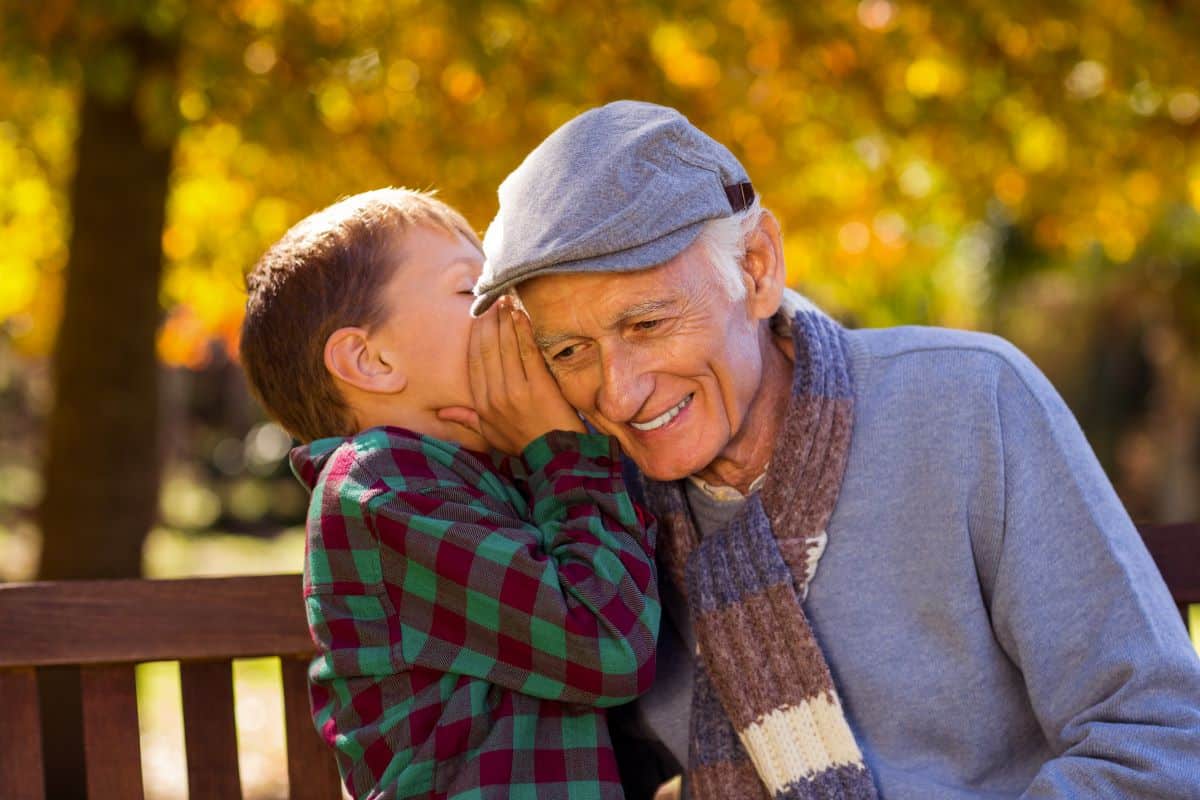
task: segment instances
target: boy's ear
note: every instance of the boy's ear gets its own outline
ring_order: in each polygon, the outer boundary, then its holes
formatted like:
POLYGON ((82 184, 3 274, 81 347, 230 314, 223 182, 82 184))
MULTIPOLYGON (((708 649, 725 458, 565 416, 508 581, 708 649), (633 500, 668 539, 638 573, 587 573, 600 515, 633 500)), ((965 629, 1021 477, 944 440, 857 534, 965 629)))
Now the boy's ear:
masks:
POLYGON ((327 339, 324 350, 324 361, 326 369, 337 379, 364 392, 383 394, 393 394, 405 389, 407 378, 393 354, 380 349, 365 329, 357 327, 344 327, 333 332, 327 339))
POLYGON ((782 247, 782 238, 778 222, 770 210, 764 210, 756 228, 747 235, 742 277, 747 289, 746 300, 753 319, 769 319, 780 307, 786 285, 786 268, 782 247))

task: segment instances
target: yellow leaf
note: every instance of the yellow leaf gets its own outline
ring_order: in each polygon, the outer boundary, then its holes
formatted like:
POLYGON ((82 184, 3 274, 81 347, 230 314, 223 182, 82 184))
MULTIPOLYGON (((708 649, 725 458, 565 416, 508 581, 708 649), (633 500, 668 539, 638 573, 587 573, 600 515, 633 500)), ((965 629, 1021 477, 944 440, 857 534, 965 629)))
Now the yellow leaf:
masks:
POLYGON ((651 50, 660 67, 670 82, 687 89, 706 89, 715 86, 720 81, 721 72, 719 64, 713 59, 694 47, 689 35, 682 26, 668 23, 657 26, 651 38, 651 50))
POLYGON ((912 95, 923 98, 935 96, 950 96, 958 93, 963 85, 962 75, 953 65, 936 58, 921 58, 909 65, 905 73, 905 86, 912 95))
POLYGON ((0 255, 0 321, 20 312, 25 311, 32 301, 38 284, 38 274, 35 265, 10 255, 0 255))
POLYGON ((456 61, 449 65, 442 73, 442 86, 451 97, 458 102, 463 104, 470 103, 479 98, 485 88, 482 79, 470 63, 463 61, 456 61))
POLYGON ((1045 116, 1036 118, 1017 131, 1015 147, 1017 158, 1022 167, 1031 172, 1042 172, 1060 164, 1065 157, 1066 147, 1066 140, 1061 128, 1052 120, 1045 116))

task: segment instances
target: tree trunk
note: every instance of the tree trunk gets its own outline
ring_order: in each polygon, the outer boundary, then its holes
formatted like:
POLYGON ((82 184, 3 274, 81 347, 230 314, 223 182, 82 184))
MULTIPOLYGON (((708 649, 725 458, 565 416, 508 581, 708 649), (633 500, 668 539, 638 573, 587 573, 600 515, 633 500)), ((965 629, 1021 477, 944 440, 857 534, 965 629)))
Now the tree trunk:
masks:
MULTIPOLYGON (((63 313, 54 354, 55 399, 49 421, 44 499, 40 511, 43 548, 39 575, 41 579, 119 578, 139 575, 142 543, 155 517, 158 485, 158 370, 154 339, 161 316, 158 299, 162 257, 161 241, 173 144, 152 141, 135 107, 135 90, 126 97, 113 103, 85 90, 81 105, 77 168, 70 195, 73 223, 63 313)), ((125 35, 127 51, 136 54, 140 74, 170 71, 174 55, 140 31, 125 35)))
MULTIPOLYGON (((70 196, 73 221, 63 312, 53 359, 55 394, 48 425, 47 454, 43 471, 46 490, 38 513, 43 543, 38 577, 44 580, 137 577, 141 571, 141 548, 156 514, 159 481, 157 364, 154 340, 160 317, 158 297, 162 258, 161 242, 173 142, 155 141, 138 111, 139 89, 149 79, 174 82, 176 45, 153 38, 140 29, 129 29, 107 45, 121 47, 133 60, 135 76, 121 98, 101 97, 86 85, 82 93, 76 170, 70 196)), ((47 796, 67 800, 84 797, 77 669, 46 671, 42 688, 44 752, 47 760, 47 796)), ((85 74, 96 66, 84 63, 85 74)))

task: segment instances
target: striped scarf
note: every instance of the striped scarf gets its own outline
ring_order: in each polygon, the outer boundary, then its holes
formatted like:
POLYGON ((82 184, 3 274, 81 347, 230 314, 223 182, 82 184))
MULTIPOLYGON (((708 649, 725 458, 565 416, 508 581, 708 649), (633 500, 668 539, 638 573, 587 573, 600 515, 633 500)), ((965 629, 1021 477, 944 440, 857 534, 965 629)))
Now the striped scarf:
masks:
POLYGON ((695 662, 687 780, 689 796, 695 800, 782 799, 795 800, 876 799, 874 784, 848 724, 822 652, 801 606, 826 541, 825 529, 837 499, 849 449, 853 414, 852 390, 843 329, 798 295, 789 291, 780 320, 788 321, 795 346, 792 398, 762 491, 753 494, 725 532, 700 538, 691 519, 681 482, 646 482, 646 499, 660 521, 660 553, 677 586, 684 590, 700 653, 695 662))

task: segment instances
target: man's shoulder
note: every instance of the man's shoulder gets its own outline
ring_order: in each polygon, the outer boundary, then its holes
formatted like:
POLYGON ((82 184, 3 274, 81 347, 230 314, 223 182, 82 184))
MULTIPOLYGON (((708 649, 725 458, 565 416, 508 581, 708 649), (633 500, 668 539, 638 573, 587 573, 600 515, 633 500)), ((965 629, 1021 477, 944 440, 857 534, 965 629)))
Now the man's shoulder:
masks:
POLYGON ((849 334, 852 340, 861 344, 873 359, 893 359, 933 352, 956 352, 968 356, 976 353, 1007 361, 1024 358, 1015 346, 999 336, 982 332, 927 326, 900 326, 896 327, 851 330, 849 334))
POLYGON ((1060 406, 1058 393, 1038 367, 1017 347, 1001 337, 986 333, 931 327, 906 326, 889 328, 855 330, 848 332, 857 394, 883 397, 888 405, 906 398, 914 402, 945 405, 948 400, 960 408, 980 403, 991 407, 1001 398, 1028 398, 1040 405, 1060 406))
POLYGON ((1004 374, 1014 375, 1024 382, 1042 380, 1040 371, 1020 349, 1002 337, 987 333, 946 328, 918 326, 900 326, 891 328, 861 329, 849 331, 851 347, 858 360, 873 365, 891 363, 918 370, 925 368, 944 377, 971 380, 997 379, 1004 374))

